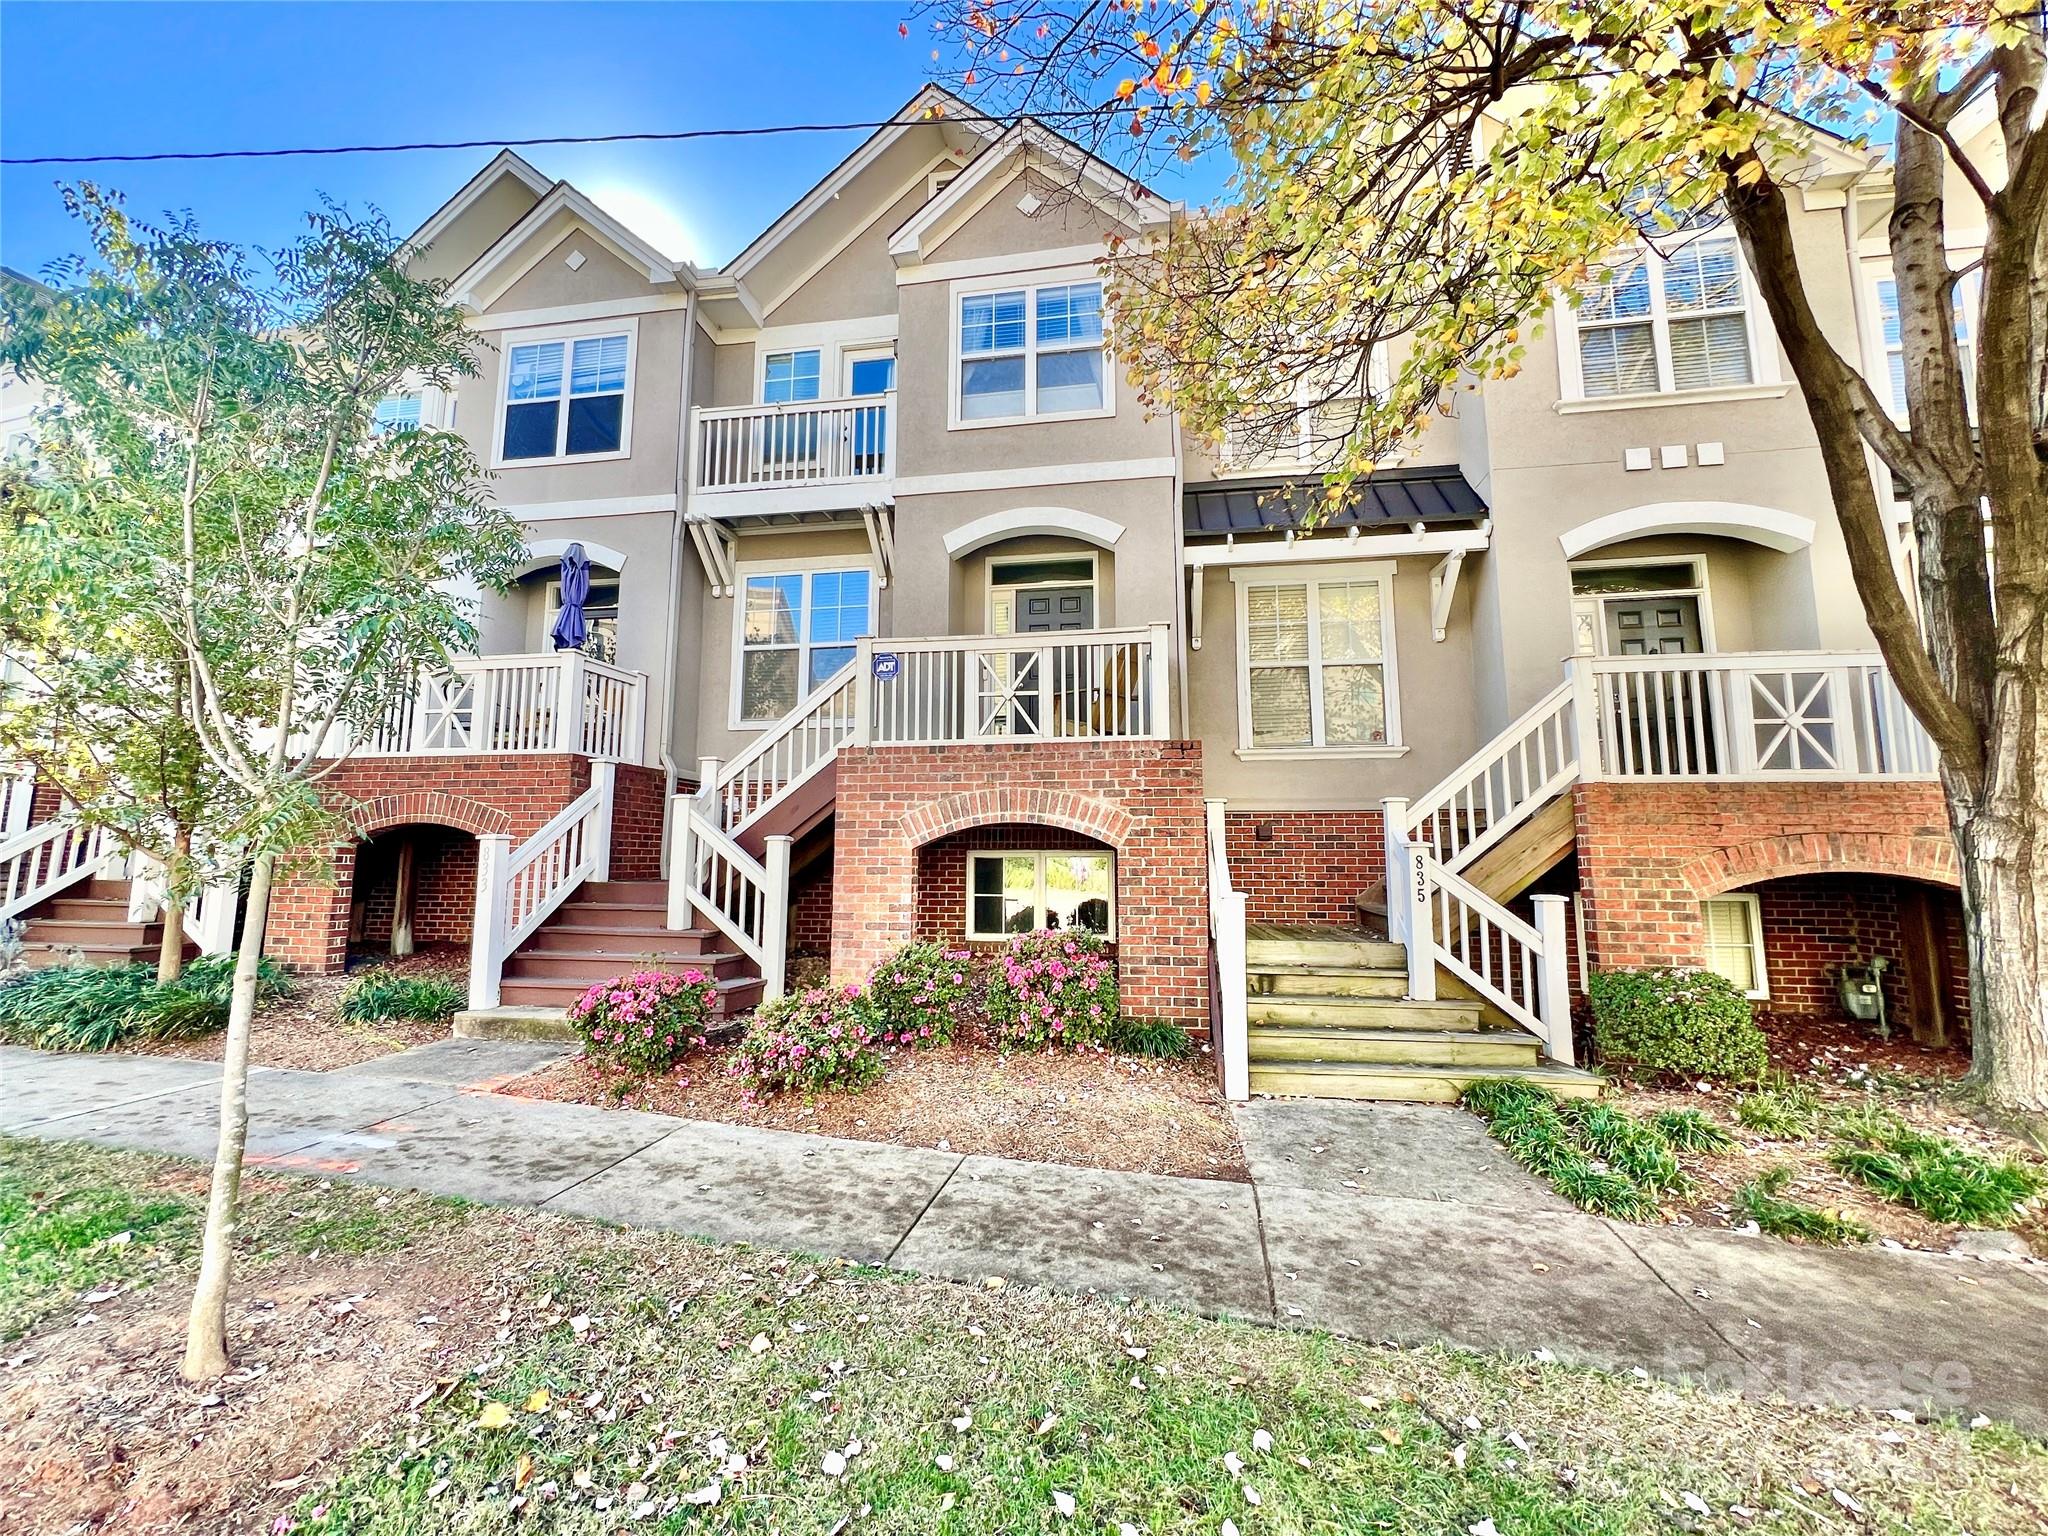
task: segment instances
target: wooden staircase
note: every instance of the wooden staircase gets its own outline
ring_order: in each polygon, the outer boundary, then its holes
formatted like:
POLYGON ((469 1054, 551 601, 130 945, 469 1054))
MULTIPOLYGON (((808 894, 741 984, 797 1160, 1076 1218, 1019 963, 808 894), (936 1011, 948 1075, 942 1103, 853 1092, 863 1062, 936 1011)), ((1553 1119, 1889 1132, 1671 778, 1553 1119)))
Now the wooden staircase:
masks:
POLYGON ((1517 1025, 1500 1023, 1479 1000, 1449 997, 1423 1003, 1407 999, 1407 958, 1404 946, 1336 927, 1250 925, 1246 941, 1249 1086, 1261 1094, 1452 1103, 1472 1081, 1506 1076, 1531 1081, 1568 1096, 1596 1096, 1602 1083, 1596 1075, 1542 1060, 1539 1037, 1517 1025))
POLYGON ((713 1014, 726 1019, 751 1008, 759 1001, 763 983, 746 958, 716 931, 708 928, 673 930, 666 927, 667 884, 660 881, 585 881, 506 959, 500 989, 501 1005, 523 1008, 566 1008, 595 983, 638 970, 680 971, 695 968, 713 977, 718 987, 713 1014))
MULTIPOLYGON (((124 879, 94 878, 72 886, 41 904, 26 916, 22 941, 24 962, 32 968, 52 967, 76 960, 89 966, 155 965, 164 933, 161 921, 136 922, 129 920, 130 883, 124 879)), ((185 947, 188 960, 198 954, 198 946, 188 941, 185 947)))

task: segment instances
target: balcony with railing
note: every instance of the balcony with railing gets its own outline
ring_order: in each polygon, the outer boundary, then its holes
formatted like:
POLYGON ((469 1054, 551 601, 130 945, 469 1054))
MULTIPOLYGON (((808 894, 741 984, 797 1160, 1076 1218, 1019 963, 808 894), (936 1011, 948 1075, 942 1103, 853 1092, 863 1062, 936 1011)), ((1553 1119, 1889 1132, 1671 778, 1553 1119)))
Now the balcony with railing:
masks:
POLYGON ((894 391, 870 396, 713 408, 696 407, 691 410, 692 454, 691 494, 694 501, 739 510, 757 505, 763 510, 824 510, 888 500, 895 461, 895 396, 894 391))
POLYGON ((618 668, 574 651, 537 654, 455 658, 447 671, 424 673, 411 695, 379 722, 353 750, 360 757, 573 753, 604 761, 640 763, 645 735, 647 675, 618 668))

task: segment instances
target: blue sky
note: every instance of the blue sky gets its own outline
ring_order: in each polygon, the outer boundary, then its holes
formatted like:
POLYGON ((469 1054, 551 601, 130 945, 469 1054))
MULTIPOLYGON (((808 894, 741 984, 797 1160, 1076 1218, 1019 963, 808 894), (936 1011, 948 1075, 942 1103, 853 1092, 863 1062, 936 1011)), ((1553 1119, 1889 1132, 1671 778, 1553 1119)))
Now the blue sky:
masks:
MULTIPOLYGON (((7 0, 0 4, 0 146, 11 155, 523 137, 881 118, 915 92, 930 65, 930 41, 897 34, 909 2, 750 4, 92 4, 7 0)), ((289 238, 318 193, 384 210, 402 231, 416 226, 489 157, 486 150, 78 168, 0 168, 0 262, 31 273, 81 244, 54 188, 59 176, 88 177, 125 192, 134 213, 190 208, 211 236, 273 247, 289 238)), ((668 253, 709 265, 725 262, 863 137, 852 133, 669 145, 559 146, 522 151, 546 174, 571 180, 668 253)), ((1155 181, 1171 197, 1192 189, 1155 181)))

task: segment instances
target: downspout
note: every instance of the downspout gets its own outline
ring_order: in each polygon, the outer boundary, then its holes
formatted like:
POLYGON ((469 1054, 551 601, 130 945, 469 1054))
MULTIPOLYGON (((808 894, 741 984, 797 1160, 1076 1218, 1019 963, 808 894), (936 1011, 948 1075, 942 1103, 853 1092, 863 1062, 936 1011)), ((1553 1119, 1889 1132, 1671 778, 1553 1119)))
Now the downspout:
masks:
POLYGON ((665 773, 659 867, 662 877, 667 879, 672 815, 679 771, 672 754, 675 719, 681 591, 682 540, 690 469, 690 425, 697 295, 693 285, 687 291, 683 318, 685 329, 681 360, 675 507, 672 512, 664 648, 668 700, 664 709, 659 758, 665 773))

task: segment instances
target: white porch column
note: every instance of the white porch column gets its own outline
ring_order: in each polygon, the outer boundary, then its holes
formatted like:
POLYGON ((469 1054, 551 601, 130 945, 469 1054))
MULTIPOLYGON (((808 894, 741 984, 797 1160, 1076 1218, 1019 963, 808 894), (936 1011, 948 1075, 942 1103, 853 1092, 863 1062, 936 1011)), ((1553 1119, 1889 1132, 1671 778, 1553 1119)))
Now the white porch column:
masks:
POLYGON ((1248 990, 1246 945, 1247 895, 1234 889, 1229 879, 1226 850, 1226 801, 1221 798, 1205 799, 1209 854, 1208 864, 1211 937, 1214 950, 1219 1062, 1226 1099, 1237 1101, 1248 1100, 1248 990))
POLYGON ((1575 746, 1581 783, 1604 778, 1596 680, 1590 656, 1576 655, 1565 659, 1564 666, 1572 697, 1575 746))
POLYGON ((1171 737, 1170 682, 1173 661, 1170 637, 1170 626, 1164 622, 1154 622, 1150 627, 1147 734, 1155 739, 1167 739, 1171 737))
POLYGON ((1532 898, 1536 926, 1542 942, 1539 977, 1538 1014, 1544 1026, 1546 1054, 1564 1066, 1573 1065, 1573 1043, 1567 946, 1567 896, 1541 893, 1532 898))
POLYGON ((615 806, 616 763, 605 761, 592 764, 593 786, 599 790, 599 813, 593 835, 591 880, 599 882, 609 881, 612 836, 615 806))
POLYGON ((504 957, 499 951, 499 938, 504 929, 507 906, 507 874, 512 844, 508 834, 479 834, 478 839, 478 861, 470 964, 469 1005, 472 1009, 493 1008, 499 1005, 501 972, 504 957))
POLYGON ((1387 797, 1382 799, 1383 824, 1384 874, 1387 899, 1388 938, 1393 942, 1406 943, 1410 930, 1410 911, 1405 895, 1409 887, 1400 877, 1406 861, 1406 826, 1411 802, 1405 797, 1387 797))
POLYGON ((583 749, 586 700, 584 657, 580 651, 556 652, 557 680, 556 750, 571 753, 579 752, 583 749))
POLYGON ((765 838, 766 889, 763 895, 763 1000, 773 1001, 784 995, 787 952, 791 848, 793 840, 789 835, 777 834, 765 838))
POLYGON ((695 805, 694 796, 678 794, 671 798, 666 927, 671 930, 684 930, 693 926, 693 908, 691 890, 695 875, 694 835, 691 818, 695 805))

